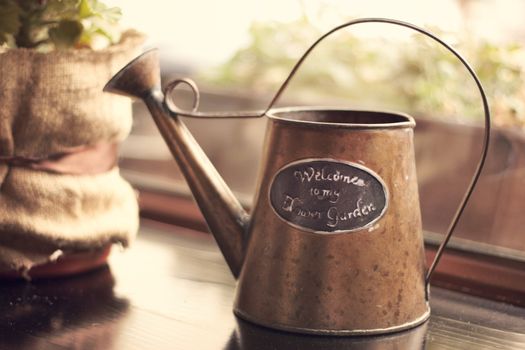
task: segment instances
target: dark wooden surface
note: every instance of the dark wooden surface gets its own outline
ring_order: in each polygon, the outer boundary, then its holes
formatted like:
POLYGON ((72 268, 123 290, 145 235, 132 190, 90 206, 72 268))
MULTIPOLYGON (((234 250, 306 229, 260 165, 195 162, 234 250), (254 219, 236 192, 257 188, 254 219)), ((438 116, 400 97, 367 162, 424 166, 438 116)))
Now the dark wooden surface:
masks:
MULTIPOLYGON (((509 255, 508 251, 497 254, 488 254, 484 247, 476 251, 472 241, 464 240, 460 246, 457 239, 453 244, 449 244, 433 276, 432 281, 435 285, 454 290, 465 292, 472 295, 525 307, 525 261, 517 256, 509 255)), ((155 190, 141 188, 139 200, 141 211, 141 216, 153 220, 206 232, 207 228, 204 218, 191 196, 159 189, 155 190)), ((441 242, 442 236, 425 232, 427 261, 429 265, 433 261, 437 248, 441 242)))
POLYGON ((0 349, 271 349, 398 349, 402 350, 423 349, 525 349, 525 309, 473 297, 436 288, 432 290, 432 315, 430 321, 415 330, 382 337, 341 338, 302 336, 268 330, 236 319, 231 312, 235 284, 210 235, 144 221, 139 237, 131 249, 122 252, 114 248, 108 267, 82 275, 58 280, 26 282, 0 282, 0 349))

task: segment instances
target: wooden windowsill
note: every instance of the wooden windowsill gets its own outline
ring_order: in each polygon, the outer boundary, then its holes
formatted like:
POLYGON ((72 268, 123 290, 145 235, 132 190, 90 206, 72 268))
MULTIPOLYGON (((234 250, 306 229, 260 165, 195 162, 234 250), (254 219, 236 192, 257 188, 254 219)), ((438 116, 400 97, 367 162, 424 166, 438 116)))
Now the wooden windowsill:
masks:
MULTIPOLYGON (((463 250, 449 248, 445 252, 432 280, 433 285, 494 300, 506 302, 516 305, 525 306, 525 262, 499 256, 488 256, 480 253, 468 252, 463 250)), ((141 217, 203 232, 208 232, 204 218, 191 197, 183 195, 176 195, 159 191, 141 191, 140 199, 141 217)), ((426 242, 426 253, 428 262, 432 261, 438 246, 433 242, 426 242)))

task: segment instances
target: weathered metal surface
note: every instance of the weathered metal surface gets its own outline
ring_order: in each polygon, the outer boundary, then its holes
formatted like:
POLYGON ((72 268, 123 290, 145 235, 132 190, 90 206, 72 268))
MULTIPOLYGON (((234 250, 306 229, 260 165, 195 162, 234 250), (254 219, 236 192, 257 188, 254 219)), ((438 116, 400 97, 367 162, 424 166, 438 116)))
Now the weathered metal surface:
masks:
POLYGON ((270 327, 312 333, 346 334, 379 333, 407 327, 423 320, 428 316, 424 279, 425 270, 412 137, 413 120, 409 117, 395 114, 341 110, 303 110, 297 109, 270 115, 266 138, 266 148, 250 227, 247 251, 238 286, 235 310, 239 316, 270 327), (328 154, 330 158, 363 165, 382 179, 389 193, 389 205, 383 216, 372 226, 348 233, 321 235, 290 225, 276 214, 267 196, 275 176, 283 167, 302 159, 325 158, 328 154))

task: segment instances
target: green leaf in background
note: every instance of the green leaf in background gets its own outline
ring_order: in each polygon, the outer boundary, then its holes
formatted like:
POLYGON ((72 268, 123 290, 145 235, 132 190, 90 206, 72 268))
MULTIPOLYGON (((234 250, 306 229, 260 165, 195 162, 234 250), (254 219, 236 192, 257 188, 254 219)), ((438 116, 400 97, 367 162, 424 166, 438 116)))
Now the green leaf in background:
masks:
POLYGON ((94 10, 96 15, 100 18, 109 23, 115 24, 121 19, 122 15, 121 9, 116 7, 108 7, 102 3, 97 0, 92 0, 92 6, 94 10))
POLYGON ((77 21, 65 20, 61 20, 57 26, 49 30, 49 36, 50 40, 54 43, 55 47, 60 49, 73 47, 79 39, 82 33, 83 27, 81 23, 77 21))
POLYGON ((19 47, 32 48, 42 51, 49 51, 54 49, 73 48, 81 48, 102 49, 119 41, 122 32, 117 23, 121 17, 121 9, 114 7, 109 7, 98 0, 0 0, 0 45, 10 47, 19 47))
POLYGON ((11 0, 0 0, 0 46, 7 42, 10 36, 14 36, 18 31, 21 25, 20 18, 20 14, 21 10, 15 1, 11 0))
POLYGON ((78 14, 80 19, 85 19, 89 18, 96 17, 102 20, 113 24, 117 23, 120 19, 122 15, 121 10, 116 7, 108 7, 102 3, 97 0, 80 0, 79 6, 79 10, 78 14))
POLYGON ((94 14, 93 11, 91 4, 92 3, 88 0, 81 0, 79 4, 79 10, 78 14, 80 18, 86 18, 91 16, 94 14))
MULTIPOLYGON (((349 104, 357 108, 374 108, 401 110, 417 115, 466 121, 483 117, 477 88, 465 69, 453 55, 436 43, 423 36, 413 36, 406 42, 390 42, 380 38, 374 39, 343 32, 332 37, 312 53, 291 83, 287 92, 296 101, 310 103, 314 101, 349 104)), ((250 40, 246 46, 240 49, 226 62, 202 78, 221 87, 234 87, 255 95, 268 93, 277 89, 306 47, 323 33, 316 33, 315 27, 306 17, 292 22, 253 22, 250 32, 250 40)), ((519 126, 525 130, 525 45, 518 43, 506 44, 491 42, 481 38, 475 40, 466 33, 457 33, 456 45, 469 59, 473 68, 485 86, 485 90, 491 98, 494 125, 519 126)), ((447 33, 434 28, 432 32, 443 38, 447 33)))
POLYGON ((87 46, 92 48, 102 41, 112 44, 118 42, 120 39, 120 29, 118 26, 118 22, 121 17, 121 10, 118 8, 110 8, 103 4, 97 0, 80 0, 79 9, 79 16, 84 26, 84 30, 81 37, 78 42, 79 46, 87 46))

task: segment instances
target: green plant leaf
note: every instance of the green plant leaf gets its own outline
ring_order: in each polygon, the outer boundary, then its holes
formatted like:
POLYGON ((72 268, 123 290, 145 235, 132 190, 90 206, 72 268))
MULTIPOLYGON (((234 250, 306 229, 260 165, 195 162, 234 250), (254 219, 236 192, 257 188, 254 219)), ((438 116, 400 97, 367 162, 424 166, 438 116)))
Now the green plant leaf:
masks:
POLYGON ((7 42, 9 35, 13 36, 17 33, 20 28, 21 24, 20 19, 20 14, 21 10, 15 1, 11 0, 0 0, 0 45, 1 45, 7 42))
POLYGON ((81 0, 79 4, 79 13, 78 13, 80 18, 86 18, 91 16, 94 14, 93 9, 89 0, 81 0))
POLYGON ((121 17, 121 10, 116 7, 108 7, 104 4, 96 0, 80 0, 79 7, 79 18, 84 19, 95 17, 99 18, 110 23, 115 23, 119 21, 121 17))
POLYGON ((57 48, 66 48, 73 47, 76 43, 82 34, 83 28, 82 24, 78 21, 66 20, 61 20, 57 26, 49 30, 49 37, 56 47, 57 48))
POLYGON ((117 23, 121 18, 122 17, 122 13, 120 8, 114 7, 109 8, 104 5, 98 2, 99 6, 97 8, 97 12, 100 17, 106 21, 113 24, 117 23))
POLYGON ((121 12, 119 8, 110 8, 97 0, 80 0, 79 11, 79 16, 84 26, 84 30, 78 44, 84 46, 94 48, 98 46, 102 42, 106 40, 109 45, 117 42, 120 40, 120 29, 118 26, 118 21, 121 16, 121 12))
POLYGON ((55 48, 81 47, 102 48, 120 41, 120 29, 117 24, 121 16, 120 8, 109 7, 98 0, 0 0, 0 45, 10 44, 14 40, 18 46, 22 47, 51 50, 55 48))

